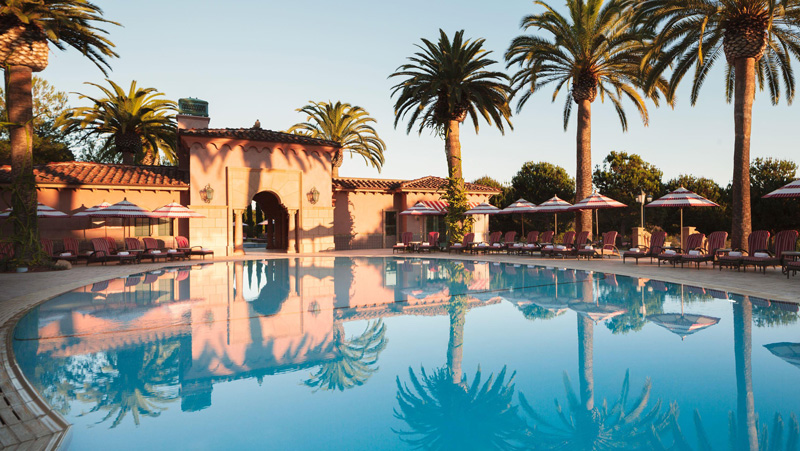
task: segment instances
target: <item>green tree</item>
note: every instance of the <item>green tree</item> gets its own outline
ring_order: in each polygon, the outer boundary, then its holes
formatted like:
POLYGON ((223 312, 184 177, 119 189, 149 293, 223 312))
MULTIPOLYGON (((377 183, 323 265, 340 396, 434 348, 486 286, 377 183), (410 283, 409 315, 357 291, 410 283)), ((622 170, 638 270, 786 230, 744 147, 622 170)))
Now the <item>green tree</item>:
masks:
MULTIPOLYGON (((644 44, 652 35, 645 29, 635 26, 632 15, 634 2, 627 0, 567 0, 568 16, 564 16, 541 0, 534 3, 545 8, 545 12, 524 17, 521 26, 524 30, 539 29, 548 36, 522 35, 513 40, 506 54, 507 65, 520 67, 511 79, 516 92, 521 92, 517 107, 519 111, 531 96, 549 84, 556 85, 552 97, 554 101, 563 87, 571 88, 564 107, 563 122, 566 131, 574 102, 578 108, 577 138, 576 201, 590 196, 592 189, 591 158, 591 107, 598 94, 603 102, 607 97, 613 105, 620 120, 623 131, 627 130, 628 122, 622 101, 627 97, 639 113, 644 124, 648 125, 648 114, 644 99, 649 97, 658 105, 659 91, 666 89, 664 84, 654 83, 655 88, 645 91, 644 97, 639 93, 644 83, 642 75, 641 57, 644 53, 644 44)), ((587 210, 576 213, 575 230, 592 231, 591 212, 587 210)))
MULTIPOLYGON (((596 166, 593 176, 593 182, 601 193, 630 206, 638 206, 635 197, 643 191, 657 198, 663 194, 662 171, 652 164, 645 161, 639 155, 623 152, 611 151, 601 165, 596 166)), ((638 227, 641 221, 639 209, 631 208, 616 210, 613 215, 603 215, 604 230, 616 230, 623 234, 630 231, 631 227, 638 227)), ((646 213, 651 213, 652 209, 646 213)))
POLYGON ((464 191, 460 137, 460 126, 469 116, 477 133, 479 128, 478 119, 480 115, 487 123, 496 126, 503 134, 505 121, 511 128, 510 116, 508 76, 500 72, 487 70, 497 62, 489 58, 490 52, 483 49, 484 39, 464 40, 464 30, 456 32, 452 42, 443 30, 439 30, 441 35, 437 44, 422 38, 423 45, 416 45, 421 50, 408 59, 409 63, 401 65, 389 78, 399 77, 403 80, 392 87, 392 98, 396 95, 394 127, 409 114, 406 132, 410 133, 415 125, 419 125, 419 133, 428 128, 444 138, 448 169, 449 187, 445 196, 450 205, 446 220, 450 242, 459 241, 465 232, 471 228, 471 217, 463 221, 462 213, 468 208, 464 191))
POLYGON ((800 202, 796 199, 762 199, 762 196, 781 187, 798 178, 798 166, 794 161, 769 158, 757 158, 752 161, 750 168, 750 178, 752 199, 753 226, 757 229, 766 229, 776 233, 781 230, 790 229, 796 229, 800 223, 800 202))
POLYGON ((81 99, 87 99, 94 104, 89 107, 79 107, 68 110, 59 119, 59 126, 66 132, 82 132, 84 141, 96 137, 101 141, 100 156, 120 152, 124 164, 134 164, 135 160, 148 164, 158 164, 161 155, 173 164, 176 162, 177 132, 175 117, 177 111, 176 102, 160 98, 165 94, 159 92, 154 88, 138 88, 135 79, 131 84, 127 93, 116 83, 107 79, 112 89, 93 83, 86 83, 99 89, 104 97, 93 98, 87 95, 78 93, 81 99))
POLYGON ((637 7, 639 20, 649 29, 660 29, 659 35, 650 48, 642 64, 654 64, 648 80, 652 81, 669 67, 672 71, 667 98, 673 99, 677 87, 687 72, 694 68, 694 77, 691 88, 691 104, 695 105, 701 88, 712 67, 723 54, 727 62, 725 77, 726 96, 728 101, 734 100, 734 121, 735 137, 733 154, 731 247, 746 248, 747 238, 751 232, 750 149, 752 110, 757 80, 760 88, 767 87, 773 104, 778 104, 782 82, 785 88, 787 102, 791 103, 794 96, 794 78, 790 63, 791 56, 800 54, 797 29, 800 24, 800 3, 796 0, 643 0, 637 7))
MULTIPOLYGON (((512 178, 511 183, 515 199, 522 198, 534 203, 539 204, 551 198, 555 195, 563 199, 571 199, 575 197, 575 188, 574 179, 568 174, 564 168, 545 162, 526 162, 512 178)), ((532 230, 540 230, 552 229, 552 214, 533 214, 526 217, 526 224, 532 224, 532 230)), ((572 213, 565 212, 559 217, 564 218, 571 218, 572 213)))
POLYGON ((289 128, 288 133, 300 134, 316 138, 328 140, 340 143, 342 147, 335 152, 332 159, 332 177, 338 177, 338 168, 342 165, 344 152, 361 155, 367 164, 376 168, 380 171, 385 161, 384 154, 387 147, 371 124, 377 122, 361 107, 339 102, 318 102, 308 101, 311 103, 295 111, 307 114, 307 122, 296 124, 289 128))
MULTIPOLYGON (((501 193, 493 196, 489 199, 489 203, 500 208, 505 208, 517 199, 513 198, 514 193, 513 189, 509 184, 500 182, 486 175, 472 181, 472 183, 491 187, 501 191, 501 193)), ((489 220, 490 230, 500 230, 504 231, 517 229, 518 218, 513 217, 516 215, 497 214, 499 215, 489 215, 489 220)))
POLYGON ((24 265, 36 262, 43 257, 38 238, 37 195, 33 170, 33 107, 32 74, 47 68, 50 43, 60 50, 70 47, 79 51, 103 71, 109 66, 106 58, 116 57, 111 41, 105 37, 106 32, 96 25, 117 24, 102 17, 102 10, 88 0, 5 0, 0 7, 0 60, 3 64, 8 122, 4 124, 9 130, 11 152, 12 184, 11 202, 13 209, 11 220, 14 225, 15 256, 24 265))
MULTIPOLYGON (((715 207, 694 208, 683 212, 691 224, 707 235, 714 231, 727 230, 730 220, 730 197, 728 192, 711 179, 689 175, 681 175, 668 181, 664 187, 667 192, 683 187, 700 195, 720 205, 719 209, 715 207)), ((654 218, 658 218, 658 223, 662 228, 670 233, 679 233, 680 224, 679 219, 680 212, 673 208, 664 208, 659 212, 654 212, 652 208, 646 213, 654 218)))

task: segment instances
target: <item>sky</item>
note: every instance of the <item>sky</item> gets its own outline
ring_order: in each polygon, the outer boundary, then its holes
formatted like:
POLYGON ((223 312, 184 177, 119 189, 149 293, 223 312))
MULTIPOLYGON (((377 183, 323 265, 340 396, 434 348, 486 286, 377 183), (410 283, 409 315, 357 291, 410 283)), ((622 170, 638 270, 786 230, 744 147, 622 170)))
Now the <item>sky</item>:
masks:
MULTIPOLYGON (((387 146, 383 171, 367 166, 361 157, 345 158, 340 176, 409 179, 430 175, 447 176, 443 139, 427 132, 406 134, 404 122, 395 129, 391 88, 397 80, 387 78, 414 53, 421 38, 437 40, 440 28, 450 35, 463 28, 466 38, 485 38, 485 47, 498 62, 493 68, 511 75, 516 68, 505 69, 503 55, 513 37, 526 33, 518 27, 524 16, 542 11, 529 0, 504 0, 498 3, 473 0, 410 0, 399 2, 354 0, 326 1, 316 0, 270 1, 233 0, 221 3, 202 0, 94 0, 108 19, 122 23, 123 27, 105 26, 120 58, 111 60, 109 78, 127 89, 133 79, 142 87, 154 87, 171 99, 194 97, 208 101, 212 128, 250 127, 259 118, 263 128, 281 131, 307 118, 296 110, 311 101, 340 101, 363 107, 377 120, 375 127, 387 146)), ((638 154, 663 171, 665 181, 684 173, 711 178, 723 186, 730 182, 733 166, 733 107, 724 101, 724 65, 719 64, 707 80, 696 107, 689 105, 688 84, 681 87, 675 108, 650 106, 650 126, 644 127, 631 103, 626 105, 630 130, 624 134, 611 103, 592 103, 592 163, 597 166, 611 150, 638 154)), ((512 120, 514 130, 503 133, 483 122, 477 135, 470 122, 462 125, 463 172, 467 181, 486 175, 508 183, 525 162, 551 161, 575 176, 575 109, 566 133, 562 125, 563 95, 551 104, 551 88, 535 95, 512 120)), ((784 158, 800 162, 797 108, 784 103, 772 107, 766 92, 757 92, 753 110, 751 156, 784 158)), ((96 90, 84 82, 104 83, 102 72, 75 50, 60 51, 52 47, 49 67, 39 74, 61 91, 94 94, 96 90)), ((82 105, 75 94, 71 96, 71 106, 82 105)), ((550 3, 560 8, 560 0, 550 3)))

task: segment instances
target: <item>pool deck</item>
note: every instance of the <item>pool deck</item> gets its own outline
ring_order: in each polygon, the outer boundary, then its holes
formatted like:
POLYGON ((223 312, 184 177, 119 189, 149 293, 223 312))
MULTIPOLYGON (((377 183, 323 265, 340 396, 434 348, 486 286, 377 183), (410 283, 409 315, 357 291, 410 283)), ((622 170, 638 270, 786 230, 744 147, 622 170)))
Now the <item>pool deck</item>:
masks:
MULTIPOLYGON (((12 358, 11 342, 13 326, 32 307, 59 294, 97 282, 167 266, 195 264, 201 261, 196 259, 188 262, 130 265, 106 265, 78 266, 68 271, 16 274, 0 273, 0 448, 7 450, 21 450, 56 449, 68 440, 69 423, 59 414, 51 409, 29 384, 12 358)), ((746 272, 712 269, 710 265, 704 265, 699 269, 661 266, 644 259, 637 265, 633 260, 623 264, 621 259, 586 260, 558 259, 500 254, 482 255, 434 253, 430 254, 394 254, 399 257, 445 258, 541 265, 613 273, 621 275, 692 285, 774 300, 800 303, 800 277, 787 278, 777 269, 768 269, 766 274, 750 270, 746 272)), ((248 249, 248 255, 211 259, 205 261, 233 261, 254 259, 339 256, 392 257, 392 250, 386 249, 329 252, 314 254, 280 254, 248 249)))

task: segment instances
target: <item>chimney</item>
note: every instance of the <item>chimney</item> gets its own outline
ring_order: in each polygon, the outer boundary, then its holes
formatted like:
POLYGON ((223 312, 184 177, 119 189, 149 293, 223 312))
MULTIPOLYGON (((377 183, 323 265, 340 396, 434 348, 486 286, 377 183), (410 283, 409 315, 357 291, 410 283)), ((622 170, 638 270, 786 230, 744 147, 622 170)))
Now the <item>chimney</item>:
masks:
POLYGON ((180 130, 193 129, 207 129, 210 121, 208 114, 208 102, 200 99, 192 98, 181 98, 178 102, 178 113, 176 116, 178 132, 178 169, 184 171, 189 171, 190 167, 190 160, 189 149, 184 147, 181 143, 180 136, 180 130))

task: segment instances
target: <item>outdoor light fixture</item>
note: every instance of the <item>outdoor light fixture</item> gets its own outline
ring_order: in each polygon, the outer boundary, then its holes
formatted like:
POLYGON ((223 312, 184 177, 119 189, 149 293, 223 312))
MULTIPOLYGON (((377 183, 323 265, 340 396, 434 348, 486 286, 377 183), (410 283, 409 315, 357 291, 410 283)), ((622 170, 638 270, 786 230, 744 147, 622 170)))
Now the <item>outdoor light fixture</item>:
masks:
POLYGON ((315 204, 318 202, 320 193, 319 192, 315 187, 311 187, 313 188, 307 193, 307 197, 308 199, 311 204, 315 204))
POLYGON ((640 194, 636 196, 635 201, 641 204, 641 228, 644 228, 644 207, 645 203, 649 203, 653 201, 652 195, 647 194, 642 190, 640 194))
POLYGON ((205 203, 209 203, 213 200, 214 194, 214 189, 209 185, 211 184, 207 184, 204 188, 200 190, 199 194, 200 194, 201 198, 205 203))

